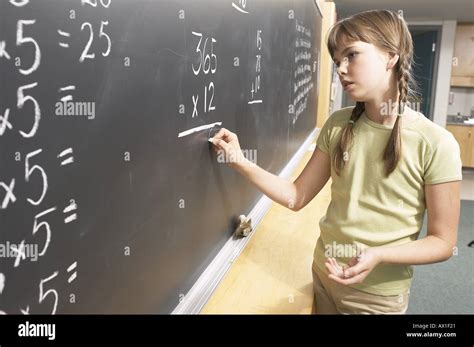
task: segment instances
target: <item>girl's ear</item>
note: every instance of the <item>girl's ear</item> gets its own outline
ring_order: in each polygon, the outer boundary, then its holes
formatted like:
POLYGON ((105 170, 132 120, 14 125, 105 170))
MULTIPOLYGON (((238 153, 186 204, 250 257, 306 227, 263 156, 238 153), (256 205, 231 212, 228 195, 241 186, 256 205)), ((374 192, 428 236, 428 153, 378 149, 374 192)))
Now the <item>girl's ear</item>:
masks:
POLYGON ((395 53, 389 53, 389 59, 387 63, 387 70, 390 69, 391 69, 396 65, 399 60, 399 55, 395 53))

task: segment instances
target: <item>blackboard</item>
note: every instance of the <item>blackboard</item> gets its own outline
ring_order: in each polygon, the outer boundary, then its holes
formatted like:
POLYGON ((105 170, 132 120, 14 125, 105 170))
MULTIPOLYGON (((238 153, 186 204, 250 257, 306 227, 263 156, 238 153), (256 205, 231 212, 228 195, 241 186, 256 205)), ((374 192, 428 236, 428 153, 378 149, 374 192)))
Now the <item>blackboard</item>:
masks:
POLYGON ((321 15, 315 1, 206 0, 202 1, 100 0, 10 0, 0 2, 0 312, 8 314, 31 313, 166 313, 172 311, 233 232, 235 219, 241 214, 246 214, 261 196, 256 189, 225 164, 218 161, 207 140, 220 125, 238 133, 242 147, 258 165, 274 173, 282 169, 316 125, 321 15))

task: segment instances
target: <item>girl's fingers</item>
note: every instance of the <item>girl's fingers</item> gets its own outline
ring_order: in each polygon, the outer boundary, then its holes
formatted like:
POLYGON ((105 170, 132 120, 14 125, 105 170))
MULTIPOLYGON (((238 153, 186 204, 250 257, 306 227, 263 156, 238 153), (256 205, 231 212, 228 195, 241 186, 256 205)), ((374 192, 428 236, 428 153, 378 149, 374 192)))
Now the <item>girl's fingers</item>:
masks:
POLYGON ((329 262, 332 268, 335 270, 337 269, 334 258, 329 258, 329 262))
POLYGON ((338 276, 336 276, 332 274, 330 274, 329 277, 331 279, 338 283, 345 285, 356 283, 354 279, 343 279, 338 276))
POLYGON ((224 140, 220 139, 214 139, 213 142, 217 147, 225 151, 227 151, 229 147, 229 146, 224 140))
POLYGON ((341 284, 345 285, 362 283, 365 278, 368 274, 368 271, 364 271, 352 277, 344 279, 341 278, 330 274, 329 277, 330 278, 335 281, 341 284))
POLYGON ((353 266, 346 266, 342 267, 334 258, 327 258, 325 265, 329 273, 328 277, 337 282, 344 285, 360 283, 365 279, 369 272, 364 265, 359 263, 353 266))
POLYGON ((332 265, 333 264, 328 263, 330 262, 325 262, 325 266, 329 273, 330 274, 334 274, 334 275, 336 274, 335 270, 332 265))
POLYGON ((330 273, 333 273, 333 266, 329 258, 327 260, 326 258, 325 265, 325 266, 330 273))
POLYGON ((363 272, 365 269, 366 271, 366 264, 362 263, 359 263, 347 269, 345 273, 347 278, 351 277, 363 272))
POLYGON ((330 258, 332 264, 336 271, 337 270, 338 272, 342 270, 341 266, 340 266, 334 258, 330 258))
POLYGON ((226 130, 225 128, 221 128, 218 132, 214 134, 214 138, 221 138, 224 134, 226 130))
POLYGON ((351 259, 350 260, 347 265, 350 267, 356 265, 358 262, 358 257, 355 257, 351 259))
POLYGON ((327 267, 331 274, 335 275, 336 276, 341 276, 342 274, 342 269, 341 267, 334 258, 328 258, 327 263, 327 267))
POLYGON ((222 128, 214 135, 213 139, 221 139, 226 141, 227 142, 231 141, 233 137, 234 134, 228 130, 224 128, 222 128))

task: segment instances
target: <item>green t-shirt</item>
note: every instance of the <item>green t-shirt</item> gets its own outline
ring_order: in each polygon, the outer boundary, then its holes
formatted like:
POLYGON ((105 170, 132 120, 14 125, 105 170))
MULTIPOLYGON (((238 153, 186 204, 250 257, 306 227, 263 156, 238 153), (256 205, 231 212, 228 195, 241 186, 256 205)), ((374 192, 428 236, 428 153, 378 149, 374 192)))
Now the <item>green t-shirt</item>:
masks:
MULTIPOLYGON (((402 154, 397 169, 386 179, 382 156, 393 127, 372 122, 364 112, 354 126, 353 144, 348 153, 348 160, 339 177, 336 173, 331 162, 331 200, 325 216, 319 222, 321 233, 315 249, 313 266, 317 266, 327 274, 324 264, 326 256, 333 256, 342 264, 346 264, 353 255, 349 252, 368 247, 403 244, 417 239, 422 225, 426 207, 424 189, 423 185, 462 180, 462 168, 459 145, 450 132, 437 125, 418 112, 416 119, 402 123, 402 154)), ((413 270, 411 266, 395 264, 380 264, 367 276, 362 284, 351 285, 351 287, 367 292, 380 295, 396 295, 409 291, 413 270)), ((339 141, 343 127, 348 123, 353 107, 348 107, 333 113, 326 122, 320 132, 317 141, 317 147, 333 159, 333 152, 339 141)))

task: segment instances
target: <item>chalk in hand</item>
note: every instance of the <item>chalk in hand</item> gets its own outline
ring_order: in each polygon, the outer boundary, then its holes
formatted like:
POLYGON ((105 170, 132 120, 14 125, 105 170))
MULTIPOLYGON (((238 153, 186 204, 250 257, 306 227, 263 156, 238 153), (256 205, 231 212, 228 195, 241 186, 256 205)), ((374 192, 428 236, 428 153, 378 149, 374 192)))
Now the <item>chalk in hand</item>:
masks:
POLYGON ((213 139, 216 133, 221 129, 222 123, 223 122, 215 122, 217 123, 213 123, 213 125, 209 130, 208 136, 208 141, 213 144, 214 144, 213 139))

